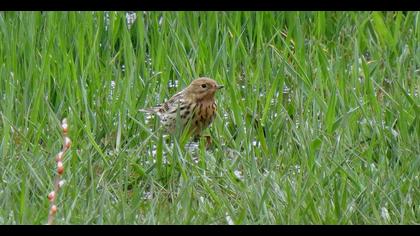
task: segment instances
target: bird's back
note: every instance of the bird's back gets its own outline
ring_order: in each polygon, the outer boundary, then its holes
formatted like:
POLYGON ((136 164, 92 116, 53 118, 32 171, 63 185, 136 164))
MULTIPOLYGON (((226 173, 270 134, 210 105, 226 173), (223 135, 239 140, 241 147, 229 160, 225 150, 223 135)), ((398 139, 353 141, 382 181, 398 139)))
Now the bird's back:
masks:
MULTIPOLYGON (((184 95, 185 93, 181 91, 170 98, 170 99, 163 103, 157 106, 149 108, 138 110, 140 111, 152 114, 156 114, 159 117, 160 121, 164 127, 168 132, 172 132, 175 130, 176 126, 177 111, 179 110, 183 110, 184 109, 187 102, 184 95)), ((181 117, 184 119, 181 119, 181 124, 184 126, 186 122, 184 122, 185 118, 189 118, 187 117, 181 117)))

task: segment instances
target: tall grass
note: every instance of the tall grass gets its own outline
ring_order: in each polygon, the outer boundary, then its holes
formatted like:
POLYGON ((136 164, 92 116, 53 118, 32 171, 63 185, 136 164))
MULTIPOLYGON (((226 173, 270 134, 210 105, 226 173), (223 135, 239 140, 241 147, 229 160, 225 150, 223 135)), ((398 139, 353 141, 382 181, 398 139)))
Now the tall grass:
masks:
POLYGON ((49 206, 47 196, 54 177, 54 156, 61 147, 60 120, 67 117, 71 130, 72 148, 64 159, 66 186, 60 193, 56 224, 388 224, 420 224, 419 170, 420 166, 420 14, 415 12, 138 12, 134 24, 127 24, 125 12, 1 12, 0 20, 0 224, 46 224, 49 206), (213 143, 211 150, 205 150, 203 140, 195 150, 163 135, 158 130, 159 124, 155 119, 150 122, 137 109, 162 102, 198 76, 210 76, 225 86, 225 90, 217 95, 219 108, 217 118, 209 130, 213 143))

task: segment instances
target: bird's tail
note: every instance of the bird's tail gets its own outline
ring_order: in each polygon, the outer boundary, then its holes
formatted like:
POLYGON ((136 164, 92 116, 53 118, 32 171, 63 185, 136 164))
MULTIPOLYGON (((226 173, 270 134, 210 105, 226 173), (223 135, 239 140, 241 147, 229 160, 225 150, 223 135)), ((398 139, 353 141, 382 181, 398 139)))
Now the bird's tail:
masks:
POLYGON ((138 111, 150 114, 153 114, 158 112, 158 108, 156 107, 150 107, 152 108, 139 109, 138 111))

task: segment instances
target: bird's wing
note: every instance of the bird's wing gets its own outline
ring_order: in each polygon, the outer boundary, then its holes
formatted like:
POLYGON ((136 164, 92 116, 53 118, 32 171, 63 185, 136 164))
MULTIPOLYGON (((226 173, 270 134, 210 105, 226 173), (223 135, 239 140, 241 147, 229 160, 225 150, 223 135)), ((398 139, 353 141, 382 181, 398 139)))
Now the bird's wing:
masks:
POLYGON ((173 110, 177 109, 178 105, 183 102, 183 91, 181 91, 173 96, 168 100, 165 102, 154 107, 143 109, 139 109, 139 111, 147 113, 156 113, 161 114, 165 113, 170 112, 173 110))
POLYGON ((184 95, 183 91, 181 91, 170 98, 169 100, 162 104, 162 106, 160 106, 164 109, 160 112, 168 113, 171 113, 178 108, 178 106, 182 104, 184 99, 184 95))

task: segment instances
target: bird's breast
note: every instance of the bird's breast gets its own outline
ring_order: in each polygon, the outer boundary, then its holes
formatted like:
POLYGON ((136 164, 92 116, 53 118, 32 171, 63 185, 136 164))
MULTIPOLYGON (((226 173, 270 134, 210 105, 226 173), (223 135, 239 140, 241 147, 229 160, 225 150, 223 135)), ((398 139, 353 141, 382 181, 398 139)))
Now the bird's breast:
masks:
POLYGON ((217 107, 216 102, 212 101, 210 102, 206 102, 198 103, 196 106, 195 115, 194 113, 193 121, 195 126, 198 126, 198 128, 203 129, 209 126, 214 119, 216 112, 217 107))

